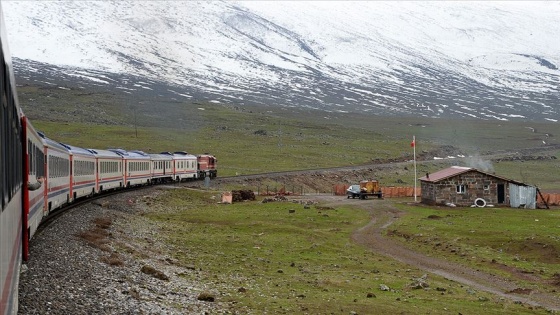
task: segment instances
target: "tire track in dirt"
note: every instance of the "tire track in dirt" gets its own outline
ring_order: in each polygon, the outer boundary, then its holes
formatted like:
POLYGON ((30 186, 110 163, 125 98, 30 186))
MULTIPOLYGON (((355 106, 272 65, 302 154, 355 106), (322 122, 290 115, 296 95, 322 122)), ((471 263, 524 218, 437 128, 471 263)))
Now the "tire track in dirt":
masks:
POLYGON ((376 200, 374 210, 371 203, 360 201, 335 201, 336 199, 341 200, 341 197, 334 197, 325 197, 327 204, 338 205, 351 203, 357 207, 368 210, 371 216, 371 221, 365 226, 355 231, 351 237, 353 241, 366 247, 371 251, 437 275, 453 281, 515 301, 534 306, 539 306, 552 311, 560 311, 560 300, 557 296, 544 292, 533 291, 528 295, 524 296, 510 293, 521 288, 514 281, 502 278, 492 274, 471 268, 439 258, 432 257, 422 253, 416 252, 385 236, 388 227, 405 213, 397 209, 388 201, 376 200))
POLYGON ((396 210, 392 209, 388 211, 386 207, 382 210, 371 210, 372 220, 368 225, 358 230, 352 235, 352 239, 358 243, 364 245, 371 250, 407 264, 454 281, 465 284, 477 289, 495 294, 502 297, 536 306, 540 306, 552 310, 560 310, 560 301, 554 296, 545 293, 533 292, 529 297, 507 293, 519 288, 514 282, 499 277, 438 258, 431 257, 411 250, 388 238, 383 236, 386 230, 398 217, 393 215, 396 210))

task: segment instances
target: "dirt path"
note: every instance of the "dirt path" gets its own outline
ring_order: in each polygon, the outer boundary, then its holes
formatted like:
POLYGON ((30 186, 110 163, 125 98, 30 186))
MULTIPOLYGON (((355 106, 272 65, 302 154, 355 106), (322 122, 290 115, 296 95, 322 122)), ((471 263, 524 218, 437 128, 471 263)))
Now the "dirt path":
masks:
MULTIPOLYGON (((356 242, 365 246, 370 250, 423 270, 472 287, 484 291, 492 293, 505 298, 535 306, 540 306, 549 310, 560 311, 560 299, 552 294, 533 291, 527 295, 521 295, 510 293, 521 289, 513 281, 502 278, 495 275, 477 270, 439 258, 435 258, 406 248, 399 243, 385 236, 387 228, 396 220, 405 214, 394 207, 389 200, 374 200, 375 207, 372 208, 372 201, 351 200, 338 196, 320 196, 320 201, 332 206, 352 204, 359 208, 369 210, 372 219, 369 224, 354 232, 351 238, 356 242)), ((519 280, 528 280, 525 275, 518 275, 519 280)))

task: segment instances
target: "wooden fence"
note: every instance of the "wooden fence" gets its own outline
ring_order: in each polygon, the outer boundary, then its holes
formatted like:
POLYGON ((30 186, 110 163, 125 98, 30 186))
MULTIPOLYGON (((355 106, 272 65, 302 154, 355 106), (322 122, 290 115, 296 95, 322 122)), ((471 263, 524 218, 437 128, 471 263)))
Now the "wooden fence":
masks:
POLYGON ((560 205, 560 194, 554 194, 542 193, 542 197, 544 198, 541 198, 541 196, 537 194, 537 204, 542 205, 544 205, 544 200, 550 206, 556 206, 560 205))
MULTIPOLYGON (((382 192, 384 197, 388 198, 397 197, 414 197, 414 187, 396 187, 390 186, 392 187, 381 187, 382 192)), ((335 185, 333 188, 333 194, 341 196, 346 195, 346 191, 349 185, 335 185)), ((419 196, 421 195, 421 191, 418 186, 416 190, 416 195, 419 196)))

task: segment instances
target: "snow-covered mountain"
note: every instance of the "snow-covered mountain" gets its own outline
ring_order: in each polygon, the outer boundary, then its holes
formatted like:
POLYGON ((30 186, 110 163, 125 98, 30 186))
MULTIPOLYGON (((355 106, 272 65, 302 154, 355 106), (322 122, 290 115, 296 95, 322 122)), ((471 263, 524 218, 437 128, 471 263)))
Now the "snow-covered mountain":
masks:
POLYGON ((2 1, 10 46, 20 76, 40 77, 48 73, 47 69, 58 69, 56 73, 100 85, 114 86, 130 93, 140 89, 149 90, 151 82, 169 84, 169 92, 179 99, 203 100, 240 105, 247 104, 307 107, 340 112, 360 112, 384 115, 410 114, 431 117, 472 117, 486 119, 511 120, 521 119, 557 121, 560 117, 560 2, 452 1, 392 1, 388 2, 310 1, 212 1, 208 2, 176 1, 2 1), (143 78, 133 84, 121 75, 143 78))

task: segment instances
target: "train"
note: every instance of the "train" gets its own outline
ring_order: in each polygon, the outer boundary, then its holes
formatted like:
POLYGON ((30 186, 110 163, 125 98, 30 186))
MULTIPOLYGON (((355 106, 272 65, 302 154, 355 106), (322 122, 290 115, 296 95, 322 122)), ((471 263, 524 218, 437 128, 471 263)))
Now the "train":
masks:
POLYGON ((1 196, 0 233, 0 314, 16 314, 18 307, 18 291, 21 263, 29 259, 29 242, 35 234, 41 223, 53 212, 80 199, 130 187, 217 177, 217 160, 215 156, 207 153, 195 155, 183 151, 154 153, 148 153, 138 150, 82 148, 50 139, 44 134, 36 130, 20 108, 18 101, 14 74, 8 47, 2 9, 0 5, 0 44, 1 48, 0 65, 0 192, 1 196))

